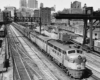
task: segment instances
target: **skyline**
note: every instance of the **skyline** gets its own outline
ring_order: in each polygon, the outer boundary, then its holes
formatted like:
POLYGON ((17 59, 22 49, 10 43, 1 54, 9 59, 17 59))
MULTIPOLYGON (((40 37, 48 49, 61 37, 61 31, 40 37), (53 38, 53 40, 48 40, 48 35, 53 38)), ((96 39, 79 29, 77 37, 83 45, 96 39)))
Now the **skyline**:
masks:
MULTIPOLYGON (((37 0, 38 2, 38 6, 39 8, 41 1, 44 5, 44 7, 54 7, 52 6, 56 5, 56 11, 61 10, 63 10, 65 8, 70 8, 70 6, 71 2, 76 1, 80 1, 82 6, 83 7, 86 2, 87 6, 93 6, 94 10, 98 10, 99 7, 100 9, 100 4, 99 6, 100 0, 91 0, 93 1, 89 0, 49 0, 51 1, 43 0, 37 0)), ((0 7, 3 11, 5 5, 6 6, 13 6, 17 8, 21 7, 20 6, 20 0, 15 0, 17 1, 11 0, 1 0, 0 3, 0 7)))

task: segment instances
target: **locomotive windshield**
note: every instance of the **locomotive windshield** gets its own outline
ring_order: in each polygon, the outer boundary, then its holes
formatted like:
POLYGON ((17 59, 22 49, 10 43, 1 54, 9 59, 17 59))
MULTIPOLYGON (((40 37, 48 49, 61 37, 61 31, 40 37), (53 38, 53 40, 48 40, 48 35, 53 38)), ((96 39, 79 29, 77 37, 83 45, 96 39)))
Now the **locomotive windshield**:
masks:
POLYGON ((68 55, 69 54, 75 53, 75 50, 72 50, 68 51, 68 55))
POLYGON ((81 50, 77 50, 77 54, 78 53, 82 54, 82 51, 81 50))
POLYGON ((77 53, 82 54, 82 50, 70 50, 69 49, 68 54, 77 53))

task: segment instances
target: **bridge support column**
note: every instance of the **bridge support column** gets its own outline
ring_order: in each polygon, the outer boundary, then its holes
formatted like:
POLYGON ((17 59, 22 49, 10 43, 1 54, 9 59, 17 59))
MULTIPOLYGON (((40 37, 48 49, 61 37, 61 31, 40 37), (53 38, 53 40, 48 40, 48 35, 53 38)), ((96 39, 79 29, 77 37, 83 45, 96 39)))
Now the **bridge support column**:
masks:
POLYGON ((87 32, 87 19, 85 19, 84 22, 83 35, 83 45, 86 44, 87 32))
POLYGON ((92 50, 94 46, 93 41, 93 24, 91 23, 93 23, 91 18, 90 20, 90 47, 92 50))

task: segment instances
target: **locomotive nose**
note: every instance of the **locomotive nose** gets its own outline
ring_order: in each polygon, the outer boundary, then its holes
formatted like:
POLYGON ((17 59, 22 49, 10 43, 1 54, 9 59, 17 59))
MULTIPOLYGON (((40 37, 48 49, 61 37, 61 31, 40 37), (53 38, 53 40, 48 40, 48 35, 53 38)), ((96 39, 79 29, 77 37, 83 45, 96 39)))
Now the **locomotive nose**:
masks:
POLYGON ((80 54, 76 60, 76 63, 79 64, 86 62, 86 58, 81 56, 80 54))
POLYGON ((76 61, 77 64, 81 64, 83 61, 82 57, 79 55, 77 60, 76 61))

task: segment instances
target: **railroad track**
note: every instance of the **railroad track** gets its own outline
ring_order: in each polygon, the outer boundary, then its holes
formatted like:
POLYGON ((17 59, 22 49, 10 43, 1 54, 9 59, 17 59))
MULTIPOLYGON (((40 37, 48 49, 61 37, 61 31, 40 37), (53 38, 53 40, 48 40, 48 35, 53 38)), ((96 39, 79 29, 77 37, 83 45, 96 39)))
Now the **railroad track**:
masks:
MULTIPOLYGON (((32 51, 37 54, 37 55, 41 59, 41 61, 43 61, 43 63, 47 65, 46 61, 43 58, 41 58, 41 55, 38 54, 38 52, 35 51, 32 47, 32 51)), ((30 46, 31 49, 31 46, 29 45, 29 43, 27 43, 28 41, 23 40, 26 42, 26 44, 30 46)), ((74 79, 74 80, 79 80, 79 79, 74 79)), ((50 69, 50 67, 48 67, 50 69)), ((69 80, 67 79, 67 80, 69 80)), ((44 69, 45 70, 45 69, 44 69)))
MULTIPOLYGON (((32 58, 29 55, 27 55, 27 52, 25 52, 25 50, 22 49, 22 46, 20 46, 20 44, 18 44, 18 40, 17 39, 14 41, 15 43, 13 45, 16 44, 17 41, 17 44, 16 47, 21 57, 22 60, 27 69, 27 70, 30 75, 31 78, 34 78, 32 77, 33 75, 31 73, 33 73, 34 72, 39 77, 39 80, 42 80, 42 77, 40 76, 40 74, 37 74, 41 72, 38 72, 38 70, 36 69, 37 67, 36 64, 33 63, 32 58), (34 67, 34 64, 36 67, 34 67), (29 69, 31 69, 30 71, 29 69), (33 68, 35 68, 33 69, 33 68), (38 72, 38 73, 37 73, 38 72)), ((46 80, 46 79, 43 79, 43 80, 46 80)))
POLYGON ((10 39, 12 43, 10 44, 11 52, 13 52, 12 56, 14 57, 13 60, 14 58, 15 67, 14 65, 15 70, 13 71, 17 72, 14 74, 16 74, 16 78, 18 78, 15 80, 19 80, 17 79, 22 80, 31 80, 30 75, 27 68, 26 69, 25 65, 22 60, 20 55, 17 53, 19 53, 17 49, 15 48, 16 46, 14 42, 12 41, 15 41, 10 39))
MULTIPOLYGON (((25 46, 22 46, 28 51, 26 52, 31 52, 28 54, 30 54, 35 62, 38 66, 40 70, 45 76, 47 80, 58 80, 51 72, 47 67, 46 65, 45 67, 45 65, 38 57, 30 48, 29 45, 27 45, 26 42, 25 42, 19 37, 20 42, 23 44, 26 44, 25 46)), ((14 33, 18 36, 20 36, 16 33, 14 33)), ((17 31, 13 31, 15 32, 17 31)), ((13 29, 12 28, 12 30, 13 30, 13 29)))
MULTIPOLYGON (((45 75, 46 79, 47 80, 59 80, 54 76, 53 75, 45 66, 42 62, 43 61, 39 60, 39 59, 34 53, 34 59, 37 64, 38 62, 38 66, 42 73, 45 75)), ((28 46, 27 45, 27 47, 28 47, 28 46)))
MULTIPOLYGON (((65 76, 61 74, 61 72, 58 72, 58 68, 56 68, 57 66, 55 68, 54 63, 52 64, 52 62, 50 60, 47 60, 45 61, 45 60, 43 62, 44 62, 44 64, 46 64, 47 66, 49 65, 49 67, 48 68, 51 70, 51 68, 54 68, 53 71, 50 71, 55 73, 56 72, 56 76, 60 76, 58 77, 59 78, 59 80, 65 80, 67 76, 66 75, 65 76), (57 74, 60 74, 60 75, 57 75, 57 74), (47 63, 46 62, 47 61, 47 63), (61 77, 61 76, 63 76, 61 77), (47 65, 48 64, 48 65, 47 65), (66 76, 66 77, 65 77, 66 76)), ((25 52, 25 49, 21 50, 22 52, 27 53, 25 52)), ((41 55, 39 56, 39 54, 37 55, 41 59, 40 56, 43 56, 43 55, 41 55)), ((42 61, 45 58, 43 57, 42 61)), ((28 42, 28 41, 25 41, 25 42, 28 42)), ((67 80, 69 80, 68 78, 67 80)), ((32 49, 34 51, 34 50, 32 49)), ((36 51, 35 52, 36 53, 36 51)), ((22 48, 22 47, 21 48, 22 48)), ((30 47, 31 48, 31 47, 30 47)), ((37 52, 38 53, 38 52, 37 52)), ((62 70, 61 70, 62 71, 62 70)))
MULTIPOLYGON (((19 51, 18 46, 16 48, 18 49, 19 54, 21 56, 21 58, 24 64, 24 65, 29 75, 32 80, 34 78, 34 75, 33 72, 34 72, 32 68, 33 68, 33 66, 31 67, 29 66, 29 64, 27 64, 27 61, 29 63, 30 61, 29 62, 26 59, 28 59, 26 56, 24 58, 22 57, 22 52, 19 51)), ((20 79, 18 78, 18 74, 20 75, 20 72, 18 72, 18 67, 16 71, 17 73, 19 73, 16 75, 17 76, 17 79, 20 79)), ((15 68, 16 68, 16 61, 13 62, 15 63, 15 68)), ((43 80, 41 77, 38 75, 40 77, 39 80, 43 80)), ((46 80, 45 78, 44 80, 46 80)), ((14 50, 12 49, 12 50, 14 50)), ((22 80, 24 80, 22 79, 22 80)), ((15 52, 14 52, 15 53, 15 52)), ((14 70, 15 71, 15 70, 14 70)), ((16 74, 16 73, 15 73, 16 74)), ((20 78, 21 79, 21 78, 20 78)))
MULTIPOLYGON (((93 77, 97 78, 94 80, 100 80, 100 79, 93 75, 93 77)), ((79 44, 80 46, 82 45, 80 44, 79 44)))

